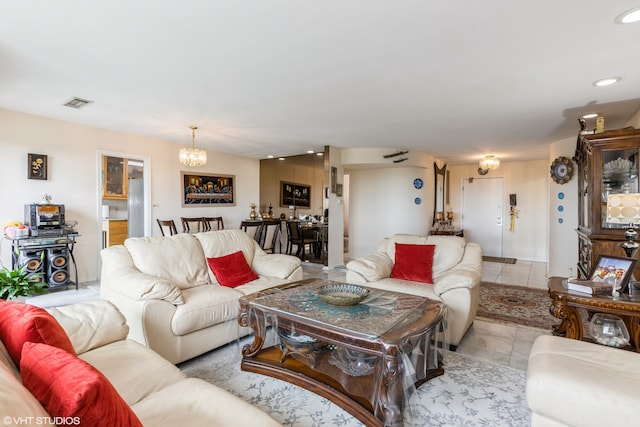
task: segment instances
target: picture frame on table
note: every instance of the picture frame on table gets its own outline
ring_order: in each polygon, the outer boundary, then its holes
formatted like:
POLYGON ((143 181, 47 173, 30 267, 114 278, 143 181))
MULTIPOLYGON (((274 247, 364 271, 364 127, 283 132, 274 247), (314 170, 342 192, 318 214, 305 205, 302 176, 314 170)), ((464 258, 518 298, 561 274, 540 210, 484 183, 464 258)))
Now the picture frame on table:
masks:
POLYGON ((43 180, 48 180, 48 155, 28 153, 28 179, 43 180))
POLYGON ((186 172, 181 172, 182 198, 182 207, 224 206, 235 206, 236 202, 235 181, 235 175, 211 174, 204 173, 186 172))
POLYGON ((624 257, 620 257, 605 255, 600 255, 593 267, 589 277, 589 281, 610 284, 615 280, 620 289, 623 293, 627 291, 629 282, 635 269, 637 263, 637 259, 624 257))
POLYGON ((300 208, 311 208, 311 186, 303 184, 281 181, 280 204, 281 207, 285 207, 294 206, 300 208))

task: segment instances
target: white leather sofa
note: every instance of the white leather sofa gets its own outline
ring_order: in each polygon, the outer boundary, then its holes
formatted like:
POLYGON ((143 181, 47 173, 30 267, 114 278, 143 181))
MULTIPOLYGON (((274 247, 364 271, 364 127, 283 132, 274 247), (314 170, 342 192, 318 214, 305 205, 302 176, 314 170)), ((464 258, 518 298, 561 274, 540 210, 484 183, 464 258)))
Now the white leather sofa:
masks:
POLYGON ((548 335, 543 335, 536 339, 530 352, 527 371, 526 392, 527 403, 532 412, 531 417, 531 425, 535 427, 547 426, 551 427, 568 426, 593 427, 634 425, 638 418, 638 384, 640 384, 640 354, 592 343, 548 335))
POLYGON ((175 236, 128 238, 123 245, 113 246, 102 250, 102 265, 100 285, 101 297, 112 302, 124 315, 130 328, 129 338, 149 347, 174 364, 187 360, 251 333, 251 328, 243 328, 238 325, 239 301, 241 296, 281 284, 302 279, 301 261, 296 257, 280 254, 267 254, 243 230, 222 230, 191 234, 179 234, 175 236), (207 259, 231 254, 241 250, 247 262, 259 278, 246 284, 233 288, 221 286, 207 264, 207 259))
MULTIPOLYGON (((188 378, 176 367, 148 348, 126 338, 128 331, 125 319, 112 304, 106 301, 92 301, 48 310, 65 330, 78 357, 91 365, 104 375, 143 424, 150 427, 199 426, 281 426, 278 422, 262 411, 219 387, 199 379, 188 378)), ((4 426, 35 425, 76 424, 80 421, 73 418, 62 420, 53 418, 22 383, 20 373, 0 340, 0 410, 4 426)))
POLYGON ((480 246, 474 243, 467 243, 465 239, 457 236, 422 236, 402 234, 397 234, 382 241, 375 254, 350 261, 347 265, 346 282, 370 287, 418 295, 444 302, 447 307, 447 320, 450 346, 456 347, 475 318, 479 301, 479 288, 482 272, 482 252, 480 246), (395 243, 404 244, 425 244, 436 245, 433 260, 433 284, 390 278, 395 262, 395 243))

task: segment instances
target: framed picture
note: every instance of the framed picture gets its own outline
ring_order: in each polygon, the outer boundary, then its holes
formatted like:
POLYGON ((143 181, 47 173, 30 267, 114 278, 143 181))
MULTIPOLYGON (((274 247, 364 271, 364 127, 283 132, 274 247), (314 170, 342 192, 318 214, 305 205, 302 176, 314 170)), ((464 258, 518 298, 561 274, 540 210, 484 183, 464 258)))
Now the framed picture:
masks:
POLYGON ((48 170, 48 156, 46 155, 28 153, 28 179, 47 180, 48 170))
POLYGON ((336 193, 335 191, 336 196, 341 197, 342 197, 343 193, 343 184, 341 184, 337 183, 336 186, 336 193))
POLYGON ((628 283, 636 266, 637 260, 633 258, 617 257, 605 255, 600 255, 592 270, 589 280, 591 281, 614 284, 614 279, 616 284, 620 286, 622 292, 626 291, 628 283))
POLYGON ((187 172, 181 172, 182 192, 182 207, 189 207, 214 206, 235 206, 236 202, 235 193, 235 175, 210 174, 187 172))
POLYGON ((330 172, 330 181, 331 191, 332 193, 336 193, 337 179, 337 168, 335 167, 331 167, 330 172))
POLYGON ((288 182, 281 181, 281 191, 280 206, 283 207, 296 206, 294 207, 311 208, 311 186, 307 185, 288 182))

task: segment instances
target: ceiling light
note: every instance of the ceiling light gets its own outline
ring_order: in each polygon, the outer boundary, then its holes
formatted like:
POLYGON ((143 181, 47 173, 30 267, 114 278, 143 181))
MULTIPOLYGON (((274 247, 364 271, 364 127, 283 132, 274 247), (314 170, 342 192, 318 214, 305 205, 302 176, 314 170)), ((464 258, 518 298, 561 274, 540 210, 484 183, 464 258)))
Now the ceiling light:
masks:
POLYGON ((307 154, 312 154, 316 151, 313 150, 307 150, 307 154))
POLYGON ((488 155, 479 161, 479 165, 481 169, 486 170, 491 170, 498 169, 500 165, 500 160, 494 156, 492 155, 488 155))
POLYGON ((318 156, 323 156, 324 153, 323 152, 319 152, 315 154, 318 156))
POLYGON ((207 161, 207 152, 204 150, 195 148, 195 131, 198 127, 193 125, 189 127, 192 131, 192 147, 185 147, 180 150, 179 157, 181 163, 186 166, 195 167, 200 167, 206 165, 207 161))
POLYGON ((286 159, 283 157, 279 157, 278 160, 283 161, 286 159))
POLYGON ((590 113, 582 116, 583 119, 589 119, 594 118, 598 116, 598 113, 590 113))
POLYGON ((76 97, 74 97, 62 105, 75 109, 79 109, 93 102, 93 101, 88 100, 76 97))
POLYGON ((625 24, 632 23, 640 21, 640 6, 635 8, 627 11, 618 16, 614 21, 620 24, 625 24))
POLYGON ((617 83, 622 78, 618 77, 608 77, 610 78, 606 78, 600 79, 594 82, 593 85, 599 87, 608 86, 617 83))
POLYGON ((268 155, 267 157, 268 159, 272 159, 275 157, 272 155, 268 155))

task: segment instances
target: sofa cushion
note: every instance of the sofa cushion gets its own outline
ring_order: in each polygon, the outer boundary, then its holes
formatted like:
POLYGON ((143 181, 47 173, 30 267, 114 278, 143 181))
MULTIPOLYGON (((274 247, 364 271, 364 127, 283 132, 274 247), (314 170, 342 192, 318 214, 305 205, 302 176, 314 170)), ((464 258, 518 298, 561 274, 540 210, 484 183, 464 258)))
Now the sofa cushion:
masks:
POLYGON ((393 268, 391 272, 391 277, 400 279, 433 284, 432 274, 435 245, 427 245, 405 244, 395 243, 395 258, 393 268))
POLYGON ((244 256, 242 251, 236 251, 236 252, 218 257, 207 258, 208 265, 215 276, 220 285, 232 288, 242 285, 254 280, 258 279, 258 275, 251 269, 244 256))
MULTIPOLYGON (((34 420, 31 424, 35 424, 37 418, 43 426, 55 426, 54 420, 49 419, 49 415, 42 406, 26 387, 22 383, 19 377, 16 370, 0 362, 0 415, 3 417, 9 417, 12 419, 30 419, 34 420)), ((11 425, 20 425, 17 423, 7 422, 3 422, 2 426, 11 425)))
POLYGON ((23 382, 36 399, 41 402, 49 414, 53 417, 76 419, 84 425, 112 427, 116 426, 129 427, 143 425, 105 377, 92 366, 66 351, 45 344, 27 342, 24 346, 20 367, 23 382))
POLYGON ((105 300, 96 300, 47 309, 50 314, 56 319, 66 332, 76 352, 80 354, 92 349, 117 341, 126 339, 129 330, 125 318, 113 304, 105 300))
POLYGON ((133 406, 132 409, 146 426, 161 427, 187 426, 192 427, 232 426, 273 427, 281 425, 256 406, 214 385, 199 379, 189 378, 172 385, 133 406), (176 410, 176 408, 188 408, 188 410, 176 410))
POLYGON ((234 289, 225 287, 218 285, 211 285, 188 289, 183 291, 184 305, 176 306, 176 310, 171 320, 171 329, 174 334, 179 336, 230 320, 236 319, 239 314, 239 305, 238 298, 243 295, 234 289))
POLYGON ((27 342, 44 343, 57 347, 75 355, 74 348, 66 333, 57 320, 42 308, 23 303, 0 300, 0 337, 16 365, 19 366, 23 344, 27 342))
POLYGON ((132 340, 121 340, 92 350, 78 356, 81 359, 90 364, 97 369, 107 378, 127 404, 131 405, 185 377, 183 373, 175 366, 155 352, 141 344, 132 340))
POLYGON ((464 238, 456 236, 431 235, 426 237, 426 243, 435 245, 435 250, 433 264, 433 269, 432 273, 435 280, 443 273, 458 265, 462 260, 465 253, 466 241, 464 238))
POLYGON ((192 234, 185 233, 172 236, 160 237, 148 237, 130 238, 125 241, 125 246, 129 252, 137 268, 143 273, 167 280, 182 289, 187 289, 192 287, 210 283, 209 275, 205 257, 199 242, 192 234))
MULTIPOLYGON (((252 265, 257 248, 259 249, 257 243, 242 230, 236 229, 233 230, 223 230, 198 233, 194 235, 200 243, 204 256, 203 261, 206 258, 211 258, 223 256, 241 250, 248 264, 252 265)), ((209 278, 211 283, 219 283, 212 271, 208 269, 209 278)))

